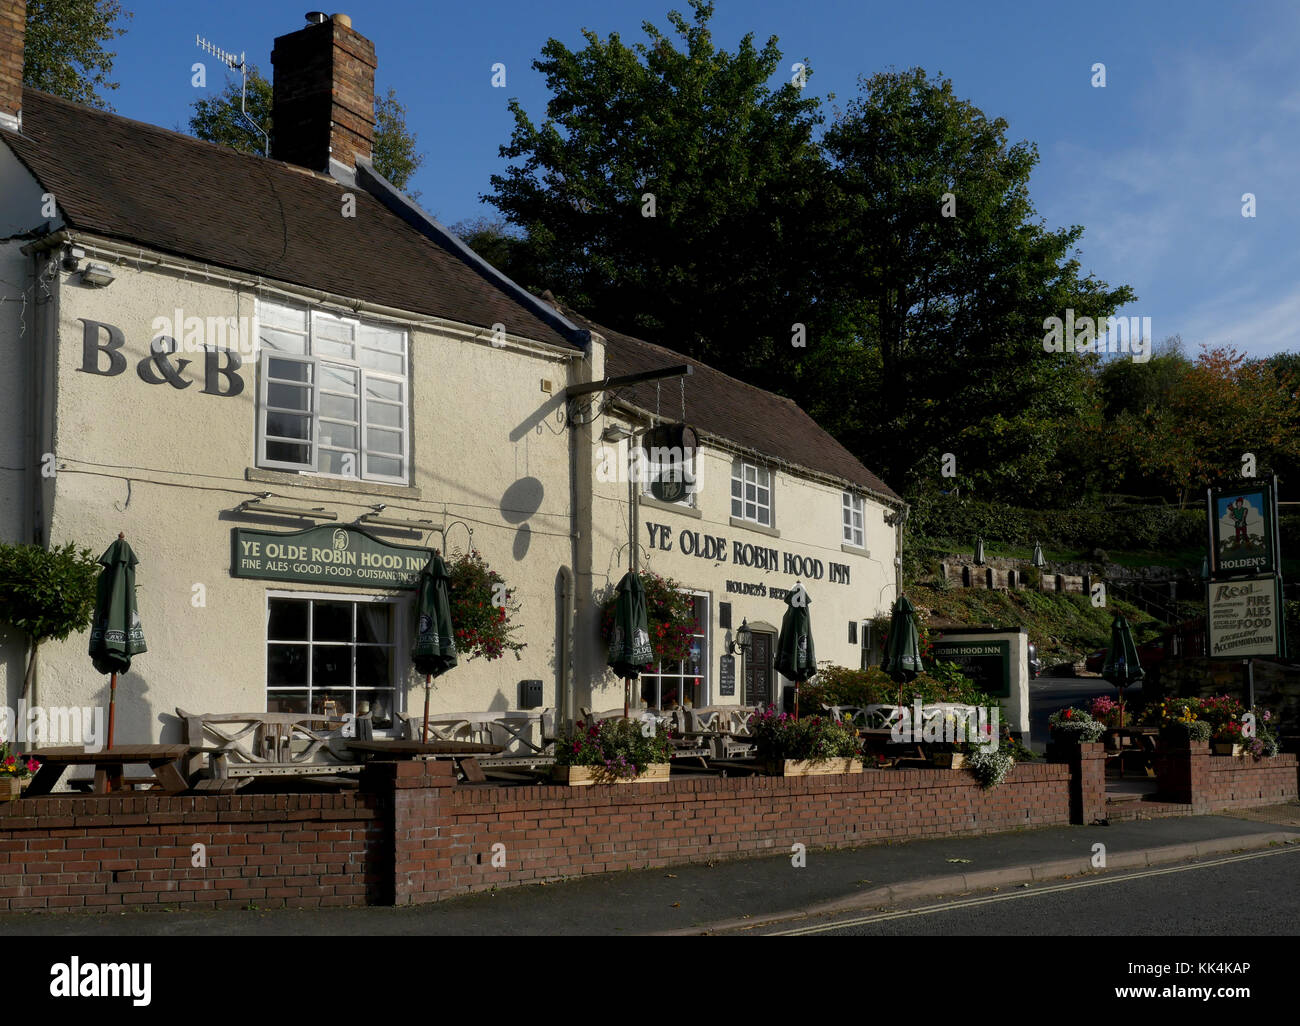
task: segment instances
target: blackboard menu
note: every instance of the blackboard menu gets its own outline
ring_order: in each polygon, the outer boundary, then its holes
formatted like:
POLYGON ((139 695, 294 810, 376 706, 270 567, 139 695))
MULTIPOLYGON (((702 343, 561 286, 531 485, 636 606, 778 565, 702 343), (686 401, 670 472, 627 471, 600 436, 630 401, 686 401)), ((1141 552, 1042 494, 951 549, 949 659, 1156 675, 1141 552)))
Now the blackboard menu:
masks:
POLYGON ((735 696, 735 656, 726 655, 721 657, 720 666, 720 681, 719 696, 735 696))

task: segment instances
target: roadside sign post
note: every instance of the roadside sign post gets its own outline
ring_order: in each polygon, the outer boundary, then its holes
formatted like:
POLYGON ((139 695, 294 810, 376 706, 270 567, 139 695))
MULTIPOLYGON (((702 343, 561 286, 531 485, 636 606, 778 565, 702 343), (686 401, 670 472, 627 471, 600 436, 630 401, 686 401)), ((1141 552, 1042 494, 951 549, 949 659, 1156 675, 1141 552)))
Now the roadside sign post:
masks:
POLYGON ((1207 655, 1213 659, 1242 659, 1244 666, 1244 690, 1247 708, 1255 707, 1254 658, 1277 658, 1286 656, 1285 613, 1282 584, 1276 476, 1263 480, 1224 481, 1207 488, 1208 553, 1205 565, 1207 617, 1207 655))

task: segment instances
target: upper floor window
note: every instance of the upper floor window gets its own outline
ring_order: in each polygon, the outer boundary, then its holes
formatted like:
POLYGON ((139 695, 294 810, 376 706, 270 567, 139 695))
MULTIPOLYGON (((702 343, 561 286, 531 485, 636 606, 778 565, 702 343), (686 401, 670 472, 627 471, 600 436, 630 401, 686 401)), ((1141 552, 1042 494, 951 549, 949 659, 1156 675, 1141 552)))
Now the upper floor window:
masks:
POLYGON ((259 303, 259 386, 258 465, 349 478, 407 484, 409 475, 407 336, 404 332, 337 316, 263 301, 259 303))
POLYGON ((860 548, 864 546, 864 498, 845 491, 842 495, 843 534, 843 543, 860 548))
POLYGON ((772 526, 771 491, 771 481, 768 469, 738 460, 733 466, 731 486, 731 500, 732 516, 768 527, 772 526))

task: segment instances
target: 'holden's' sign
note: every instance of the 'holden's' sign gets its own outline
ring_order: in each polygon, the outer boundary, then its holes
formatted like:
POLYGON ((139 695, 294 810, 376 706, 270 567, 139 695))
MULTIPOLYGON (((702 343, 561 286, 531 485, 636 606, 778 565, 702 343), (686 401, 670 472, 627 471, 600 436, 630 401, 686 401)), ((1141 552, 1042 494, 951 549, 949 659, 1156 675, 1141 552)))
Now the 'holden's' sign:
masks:
POLYGON ((431 549, 391 545, 355 527, 322 525, 296 532, 284 533, 235 528, 232 533, 232 576, 237 577, 364 587, 415 588, 419 574, 433 554, 431 549))

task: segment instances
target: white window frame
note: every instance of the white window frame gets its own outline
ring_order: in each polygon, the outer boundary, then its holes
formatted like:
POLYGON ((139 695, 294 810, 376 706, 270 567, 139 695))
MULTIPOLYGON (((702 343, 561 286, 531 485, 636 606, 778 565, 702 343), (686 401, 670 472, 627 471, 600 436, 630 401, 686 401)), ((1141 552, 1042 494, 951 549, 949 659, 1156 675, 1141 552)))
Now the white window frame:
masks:
MULTIPOLYGON (((405 663, 401 657, 411 644, 406 625, 412 616, 411 597, 387 595, 333 593, 312 591, 267 590, 264 611, 263 650, 264 662, 263 685, 263 706, 268 708, 271 689, 267 659, 270 644, 304 644, 308 651, 308 685, 301 689, 280 687, 273 690, 300 692, 308 696, 309 716, 314 688, 310 685, 311 653, 315 643, 312 636, 315 617, 309 617, 308 638, 304 641, 269 638, 270 607, 273 599, 305 600, 353 603, 357 605, 380 603, 392 606, 393 639, 390 672, 392 695, 391 719, 392 727, 376 731, 376 736, 401 737, 401 716, 406 710, 406 689, 403 685, 405 663)), ((354 657, 351 676, 353 682, 345 689, 337 685, 332 686, 334 690, 350 690, 355 697, 358 690, 356 682, 356 665, 354 657)), ((353 641, 349 644, 355 645, 355 618, 357 614, 354 609, 353 641)))
POLYGON ((842 517, 843 539, 844 544, 858 548, 865 548, 865 497, 846 491, 842 494, 842 517))
POLYGON ((392 332, 401 338, 400 357, 403 369, 400 374, 363 366, 361 358, 361 321, 286 303, 271 303, 259 300, 258 337, 258 396, 256 462, 259 467, 296 471, 300 474, 346 480, 367 481, 407 485, 410 480, 411 415, 410 400, 411 383, 409 334, 390 325, 373 324, 377 328, 392 332), (268 456, 268 444, 277 441, 300 441, 267 436, 267 415, 272 412, 298 413, 302 411, 269 408, 270 359, 293 361, 311 366, 311 436, 309 442, 310 462, 276 460, 268 456), (329 366, 356 373, 357 386, 356 400, 357 465, 353 474, 326 473, 318 469, 322 445, 320 438, 321 414, 320 401, 323 379, 322 368, 329 366), (306 331, 275 328, 288 334, 302 335, 305 354, 288 353, 261 346, 262 325, 261 308, 266 305, 306 314, 306 331), (398 406, 400 426, 395 428, 373 425, 374 430, 394 431, 400 435, 399 454, 371 452, 371 426, 368 414, 372 406, 398 406), (352 331, 353 357, 349 358, 315 353, 312 348, 319 326, 328 321, 348 325, 352 331), (398 385, 399 398, 395 400, 367 397, 367 385, 377 380, 398 385), (371 456, 397 459, 401 469, 396 476, 369 471, 371 456))
MULTIPOLYGON (((689 594, 696 599, 697 603, 702 600, 704 604, 704 615, 702 619, 697 617, 699 633, 693 634, 691 638, 699 640, 701 649, 700 664, 700 693, 701 701, 696 708, 711 705, 711 669, 712 663, 711 632, 713 611, 711 593, 702 591, 690 590, 689 594)), ((656 678, 656 689, 660 703, 662 700, 664 675, 662 660, 656 660, 653 669, 641 671, 642 685, 647 677, 656 678)), ((668 679, 684 681, 697 675, 683 673, 667 675, 668 679)), ((679 701, 679 706, 684 708, 684 702, 679 701)))
POLYGON ((752 523, 769 528, 773 527, 773 473, 769 468, 742 460, 735 460, 732 467, 731 510, 732 518, 752 523), (754 485, 755 497, 752 501, 745 497, 746 485, 754 485), (767 491, 767 502, 761 504, 758 500, 759 488, 767 491), (747 506, 754 506, 754 516, 747 515, 747 506), (759 474, 766 476, 766 484, 759 484, 759 474), (740 496, 736 494, 736 484, 740 486, 740 496), (751 471, 754 480, 749 480, 751 471), (739 512, 735 504, 739 502, 739 512), (761 515, 766 513, 766 519, 761 515))

